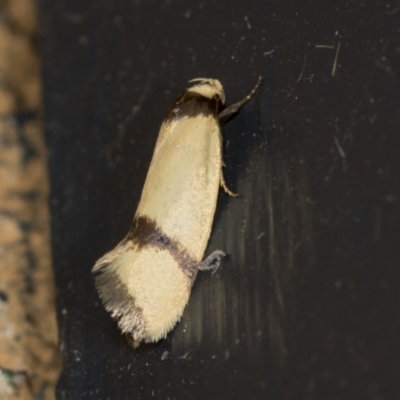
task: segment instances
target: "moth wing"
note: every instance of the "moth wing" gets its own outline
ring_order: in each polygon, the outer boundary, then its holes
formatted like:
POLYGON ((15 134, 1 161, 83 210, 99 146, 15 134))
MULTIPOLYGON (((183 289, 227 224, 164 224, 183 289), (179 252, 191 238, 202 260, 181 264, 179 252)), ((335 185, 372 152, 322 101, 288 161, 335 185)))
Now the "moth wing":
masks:
POLYGON ((119 327, 137 343, 141 341, 156 341, 165 336, 180 318, 187 303, 198 265, 202 258, 210 235, 221 178, 221 134, 218 120, 211 114, 198 113, 197 115, 184 117, 163 123, 158 139, 131 231, 121 244, 101 258, 95 265, 96 283, 101 297, 107 309, 118 322, 119 327), (140 228, 143 222, 146 229, 140 228))
POLYGON ((222 159, 221 154, 221 133, 219 123, 213 115, 200 114, 195 116, 182 118, 162 125, 152 161, 150 166, 137 211, 136 216, 145 216, 155 221, 160 229, 169 237, 179 242, 195 258, 200 261, 203 256, 210 235, 221 178, 222 159))

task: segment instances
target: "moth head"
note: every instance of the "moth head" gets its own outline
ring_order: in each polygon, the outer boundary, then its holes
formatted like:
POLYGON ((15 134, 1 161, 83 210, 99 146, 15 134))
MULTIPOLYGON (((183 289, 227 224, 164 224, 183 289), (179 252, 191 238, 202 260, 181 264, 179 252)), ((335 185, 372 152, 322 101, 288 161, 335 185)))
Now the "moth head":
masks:
POLYGON ((201 95, 210 99, 216 99, 220 101, 223 106, 225 103, 225 95, 224 90, 221 84, 218 80, 214 79, 204 78, 196 78, 189 81, 189 83, 194 82, 199 82, 189 88, 188 87, 188 92, 192 92, 197 93, 201 95))

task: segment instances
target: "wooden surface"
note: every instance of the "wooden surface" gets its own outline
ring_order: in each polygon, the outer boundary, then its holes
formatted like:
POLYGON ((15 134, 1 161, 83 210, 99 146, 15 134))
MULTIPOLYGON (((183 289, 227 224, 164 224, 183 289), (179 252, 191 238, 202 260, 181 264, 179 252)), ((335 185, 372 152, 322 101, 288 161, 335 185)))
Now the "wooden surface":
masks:
POLYGON ((44 140, 42 116, 40 66, 37 44, 37 18, 33 1, 29 0, 0 1, 0 400, 50 400, 55 398, 55 387, 60 369, 60 356, 57 344, 57 330, 55 314, 53 272, 51 266, 50 241, 50 227, 48 203, 49 183, 47 172, 47 155, 44 140))
POLYGON ((395 1, 359 2, 223 1, 116 1, 40 0, 40 12, 47 141, 50 155, 53 254, 57 288, 58 316, 64 367, 58 386, 59 399, 184 399, 395 399, 399 397, 399 285, 400 151, 399 130, 400 12, 395 1), (221 191, 213 231, 207 251, 223 248, 230 256, 216 275, 200 273, 180 325, 162 342, 133 351, 99 301, 90 271, 96 259, 117 244, 127 232, 135 211, 161 122, 172 100, 185 89, 188 79, 205 76, 220 79, 225 87, 229 104, 243 97, 261 75, 265 80, 254 99, 224 127, 226 174, 228 185, 242 194, 240 199, 227 198, 221 191))

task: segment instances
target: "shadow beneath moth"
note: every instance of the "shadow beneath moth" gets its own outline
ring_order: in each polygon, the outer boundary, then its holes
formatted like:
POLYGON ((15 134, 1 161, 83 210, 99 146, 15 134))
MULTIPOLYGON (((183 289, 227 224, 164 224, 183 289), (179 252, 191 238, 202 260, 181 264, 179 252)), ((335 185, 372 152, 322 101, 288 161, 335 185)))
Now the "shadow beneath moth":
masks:
POLYGON ((227 186, 223 177, 222 139, 220 121, 237 112, 255 93, 261 82, 261 76, 256 85, 244 99, 220 111, 225 105, 225 95, 222 85, 218 80, 202 78, 190 80, 194 84, 175 100, 162 124, 139 204, 130 230, 125 238, 116 247, 98 260, 92 270, 99 295, 106 309, 117 322, 119 327, 135 348, 142 342, 155 342, 165 337, 179 320, 188 301, 193 283, 199 270, 216 270, 225 254, 222 250, 216 250, 203 260, 204 253, 210 236, 220 185, 229 196, 238 197, 227 186))

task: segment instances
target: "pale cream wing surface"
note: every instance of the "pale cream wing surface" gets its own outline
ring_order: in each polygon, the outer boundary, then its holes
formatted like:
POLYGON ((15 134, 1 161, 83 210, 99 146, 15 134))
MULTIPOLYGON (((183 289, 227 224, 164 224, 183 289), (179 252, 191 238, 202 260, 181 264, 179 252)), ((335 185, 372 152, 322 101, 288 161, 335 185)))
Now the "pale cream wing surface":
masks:
POLYGON ((177 265, 172 256, 166 251, 159 251, 153 248, 148 248, 144 251, 130 250, 123 253, 119 261, 119 265, 118 274, 121 280, 125 283, 129 293, 134 294, 135 304, 138 308, 142 310, 142 316, 144 320, 146 328, 146 336, 153 340, 157 340, 164 337, 180 318, 184 308, 188 301, 190 292, 187 277, 177 265))
POLYGON ((185 248, 200 262, 202 258, 209 238, 214 215, 220 183, 222 162, 221 153, 221 135, 219 123, 212 115, 199 114, 193 117, 187 117, 162 125, 160 133, 137 211, 136 216, 145 216, 156 221, 160 229, 170 238, 178 241, 185 248))

